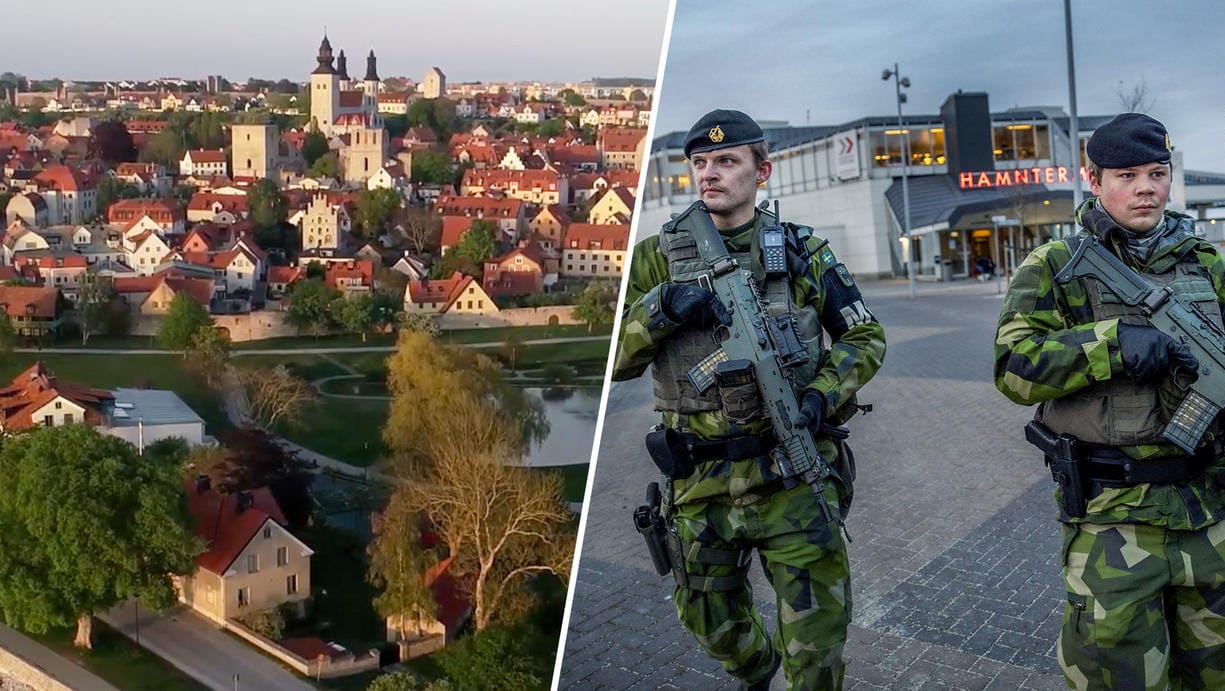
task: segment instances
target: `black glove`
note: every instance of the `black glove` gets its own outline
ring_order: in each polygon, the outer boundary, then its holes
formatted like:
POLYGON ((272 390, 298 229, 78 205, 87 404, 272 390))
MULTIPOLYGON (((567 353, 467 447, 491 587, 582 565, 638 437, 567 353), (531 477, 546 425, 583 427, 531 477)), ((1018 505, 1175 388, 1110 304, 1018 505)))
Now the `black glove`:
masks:
POLYGON ((820 430, 824 419, 825 398, 822 394, 809 388, 804 393, 800 402, 800 410, 793 423, 797 427, 808 427, 814 435, 820 430))
POLYGON ((679 324, 704 328, 709 328, 718 323, 728 326, 733 322, 730 314, 720 299, 710 290, 693 285, 668 283, 664 285, 661 297, 661 306, 666 316, 671 320, 679 324))
POLYGON ((1152 326, 1142 326, 1120 323, 1118 327, 1118 338, 1123 366, 1137 383, 1150 383, 1161 379, 1174 366, 1182 367, 1191 372, 1196 372, 1199 363, 1188 346, 1152 326))

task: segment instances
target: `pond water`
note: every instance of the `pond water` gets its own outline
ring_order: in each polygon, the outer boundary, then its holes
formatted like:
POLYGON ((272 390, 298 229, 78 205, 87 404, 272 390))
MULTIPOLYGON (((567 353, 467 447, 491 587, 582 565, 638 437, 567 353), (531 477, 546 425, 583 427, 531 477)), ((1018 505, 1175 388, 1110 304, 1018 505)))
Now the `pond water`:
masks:
POLYGON ((602 388, 584 387, 560 389, 524 388, 526 392, 544 401, 546 419, 550 425, 550 433, 543 443, 532 448, 525 461, 526 465, 540 467, 585 464, 589 462, 595 433, 602 388))

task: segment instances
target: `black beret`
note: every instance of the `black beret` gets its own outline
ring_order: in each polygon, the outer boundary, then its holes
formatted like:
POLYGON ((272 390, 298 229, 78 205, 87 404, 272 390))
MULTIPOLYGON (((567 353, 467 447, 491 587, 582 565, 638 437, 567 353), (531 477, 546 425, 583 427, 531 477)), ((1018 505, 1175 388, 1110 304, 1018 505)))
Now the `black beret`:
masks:
POLYGON ((1165 127, 1158 121, 1146 115, 1137 113, 1125 113, 1116 117, 1108 123, 1096 129, 1086 146, 1087 157, 1099 167, 1115 169, 1154 163, 1168 163, 1171 158, 1170 140, 1165 127))
POLYGON ((687 158, 693 153, 698 153, 765 141, 764 132, 751 117, 740 111, 720 109, 709 112, 697 121, 685 136, 684 153, 687 158))

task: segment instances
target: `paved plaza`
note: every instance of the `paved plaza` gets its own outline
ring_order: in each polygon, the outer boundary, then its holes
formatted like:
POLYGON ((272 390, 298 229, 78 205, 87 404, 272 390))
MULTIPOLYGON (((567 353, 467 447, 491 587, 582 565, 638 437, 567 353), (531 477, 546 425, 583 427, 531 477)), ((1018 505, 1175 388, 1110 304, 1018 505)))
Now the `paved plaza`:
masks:
MULTIPOLYGON (((912 302, 904 283, 889 281, 863 285, 866 301, 886 328, 888 351, 884 367, 859 396, 875 410, 850 422, 858 472, 855 503, 849 518, 854 617, 846 652, 848 689, 1063 689, 1054 650, 1064 598, 1059 572, 1060 539, 1051 482, 1037 452, 1025 442, 1021 430, 1034 411, 1010 403, 991 384, 993 328, 1002 302, 994 283, 923 284, 912 302)), ((657 577, 629 517, 657 472, 643 449, 642 436, 656 419, 648 376, 611 388, 560 678, 561 689, 736 688, 717 663, 705 656, 675 618, 671 577, 657 577)), ((772 629, 775 617, 773 593, 756 563, 751 577, 758 606, 772 629)), ((773 688, 785 687, 780 672, 773 688)))

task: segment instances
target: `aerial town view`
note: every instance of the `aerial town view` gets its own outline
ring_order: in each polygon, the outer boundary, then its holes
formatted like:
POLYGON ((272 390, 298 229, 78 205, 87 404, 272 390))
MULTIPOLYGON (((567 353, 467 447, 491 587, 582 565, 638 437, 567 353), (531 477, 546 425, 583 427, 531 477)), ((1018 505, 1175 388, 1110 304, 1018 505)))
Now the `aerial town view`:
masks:
POLYGON ((502 78, 514 56, 486 57, 492 77, 469 65, 448 77, 448 64, 392 62, 355 25, 301 34, 291 44, 295 72, 260 78, 201 68, 180 78, 136 59, 127 68, 81 65, 77 75, 31 59, 0 70, 0 546, 0 689, 545 689, 551 679, 617 299, 649 124, 664 10, 642 29, 654 51, 631 62, 604 48, 604 77, 502 78))

